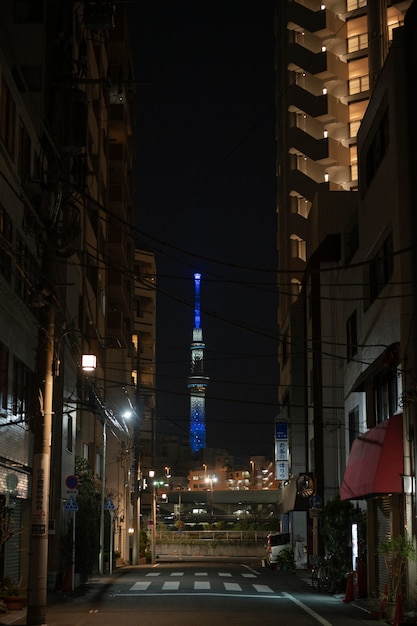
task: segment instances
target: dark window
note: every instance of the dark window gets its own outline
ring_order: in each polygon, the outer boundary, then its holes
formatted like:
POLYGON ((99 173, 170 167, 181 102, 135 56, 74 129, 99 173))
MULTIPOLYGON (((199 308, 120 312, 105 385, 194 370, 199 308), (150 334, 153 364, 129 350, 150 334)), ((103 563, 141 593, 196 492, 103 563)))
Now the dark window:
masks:
POLYGON ((1 98, 0 121, 0 138, 4 143, 10 155, 10 156, 14 157, 15 126, 16 122, 16 107, 7 83, 3 77, 1 88, 1 98))
POLYGON ((13 370, 13 415, 18 416, 24 419, 28 418, 29 403, 30 397, 30 392, 32 388, 32 374, 25 364, 20 360, 14 357, 13 370))
POLYGON ((275 534, 270 534, 268 537, 268 542, 270 546, 281 546, 290 543, 291 539, 290 533, 277 533, 275 534))
POLYGON ((8 395, 8 380, 9 358, 9 352, 6 346, 0 343, 0 383, 1 405, 1 409, 7 409, 8 395))
POLYGON ((37 23, 42 21, 43 17, 43 0, 14 0, 13 14, 13 18, 15 22, 24 23, 37 23))
POLYGON ((13 238, 13 224, 11 219, 3 207, 0 204, 0 236, 3 240, 0 249, 0 272, 9 283, 11 282, 11 246, 13 238))
POLYGON ((73 446, 73 432, 72 434, 73 428, 73 419, 71 415, 68 415, 67 424, 67 450, 71 452, 72 452, 73 446))
POLYGON ((389 120, 388 111, 386 111, 370 145, 366 155, 366 171, 367 185, 369 185, 382 161, 389 144, 389 120))
POLYGON ((392 277, 393 271, 393 237, 391 232, 377 253, 370 263, 369 279, 370 293, 370 301, 371 303, 377 298, 379 294, 392 277))
POLYGON ((350 361, 356 355, 358 350, 357 339, 357 316, 356 309, 346 322, 346 331, 347 353, 347 360, 350 361))
POLYGON ((354 441, 359 434, 359 407, 355 407, 352 411, 350 411, 348 416, 349 420, 349 449, 351 449, 354 441))
POLYGON ((376 423, 379 423, 391 417, 398 410, 398 392, 397 373, 396 369, 388 368, 374 378, 373 385, 375 404, 375 415, 376 423))
POLYGON ((348 264, 352 259, 359 246, 359 231, 357 214, 356 213, 354 219, 345 234, 344 242, 345 252, 345 263, 348 264))
POLYGON ((19 145, 18 168, 19 173, 21 177, 24 181, 30 180, 31 176, 31 141, 28 133, 25 127, 20 120, 19 135, 19 145))
POLYGON ((17 232, 16 239, 16 264, 15 287, 16 292, 26 305, 30 306, 33 287, 38 281, 38 270, 35 258, 32 255, 22 237, 17 232))

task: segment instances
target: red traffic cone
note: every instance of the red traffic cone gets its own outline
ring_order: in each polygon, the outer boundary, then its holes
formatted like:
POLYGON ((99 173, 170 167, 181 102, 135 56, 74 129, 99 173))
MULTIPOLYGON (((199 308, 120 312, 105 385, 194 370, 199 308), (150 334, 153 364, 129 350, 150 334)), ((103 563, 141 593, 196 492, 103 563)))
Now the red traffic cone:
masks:
POLYGON ((398 594, 396 598, 396 604, 394 618, 393 622, 393 626, 400 626, 400 625, 403 621, 403 611, 402 598, 400 594, 398 594))
POLYGON ((72 565, 69 565, 62 583, 61 590, 65 592, 66 592, 71 590, 72 570, 72 565))
POLYGON ((351 572, 349 575, 346 591, 345 596, 343 600, 343 602, 350 602, 354 600, 354 572, 351 572))

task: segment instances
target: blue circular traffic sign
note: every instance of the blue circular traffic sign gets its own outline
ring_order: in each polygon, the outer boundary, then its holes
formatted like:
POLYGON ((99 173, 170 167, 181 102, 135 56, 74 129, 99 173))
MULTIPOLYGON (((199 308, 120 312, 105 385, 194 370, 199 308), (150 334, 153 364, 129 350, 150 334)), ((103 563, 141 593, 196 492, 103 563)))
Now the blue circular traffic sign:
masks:
POLYGON ((323 505, 323 498, 319 495, 312 495, 309 500, 309 504, 311 508, 321 508, 323 505))

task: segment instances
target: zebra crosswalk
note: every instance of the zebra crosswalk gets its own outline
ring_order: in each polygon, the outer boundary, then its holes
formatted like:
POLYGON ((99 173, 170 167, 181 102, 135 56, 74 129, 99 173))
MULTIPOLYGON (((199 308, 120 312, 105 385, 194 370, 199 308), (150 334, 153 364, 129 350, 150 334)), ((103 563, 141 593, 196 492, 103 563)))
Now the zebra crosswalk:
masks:
POLYGON ((242 572, 238 574, 233 574, 230 572, 222 572, 210 573, 202 571, 194 572, 191 576, 183 571, 174 571, 170 572, 156 571, 151 571, 143 574, 140 580, 138 580, 128 589, 132 594, 149 593, 167 593, 171 592, 184 593, 196 592, 237 593, 274 594, 277 593, 269 585, 256 583, 257 575, 250 572, 242 572))

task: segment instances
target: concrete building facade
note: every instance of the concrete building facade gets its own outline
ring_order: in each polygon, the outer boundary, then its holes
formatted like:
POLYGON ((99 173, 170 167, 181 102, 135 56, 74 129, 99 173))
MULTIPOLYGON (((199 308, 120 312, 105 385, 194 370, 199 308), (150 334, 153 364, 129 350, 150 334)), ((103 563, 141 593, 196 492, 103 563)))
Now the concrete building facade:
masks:
POLYGON ((110 540, 126 561, 130 558, 130 532, 133 511, 131 478, 135 455, 133 437, 136 416, 137 354, 132 343, 134 310, 133 169, 133 100, 134 82, 125 8, 108 2, 53 3, 5 1, 1 7, 0 74, 0 165, 1 255, 0 282, 3 295, 0 307, 1 393, 0 505, 3 527, 20 531, 4 544, 0 575, 7 575, 30 588, 28 613, 32 623, 43 623, 46 588, 61 584, 72 565, 62 557, 62 539, 71 533, 75 509, 68 506, 69 497, 77 498, 72 479, 83 460, 91 470, 92 483, 101 504, 95 537, 100 536, 98 569, 104 569, 110 540), (83 354, 95 356, 96 368, 86 376, 81 369, 83 354), (39 559, 28 559, 34 545, 39 559), (127 410, 135 414, 129 423, 127 410), (32 582, 42 580, 41 588, 32 582))
MULTIPOLYGON (((369 399, 373 393, 380 395, 383 405, 393 381, 375 380, 373 392, 364 393, 363 381, 353 381, 358 372, 392 352, 397 344, 401 315, 394 298, 385 301, 373 284, 382 280, 371 272, 384 273, 376 259, 388 257, 403 246, 390 233, 388 210, 393 224, 398 208, 398 199, 381 207, 381 200, 368 194, 364 204, 363 173, 369 165, 370 155, 358 153, 358 129, 365 137, 368 126, 361 127, 370 99, 377 88, 396 29, 402 25, 410 2, 293 2, 277 3, 276 25, 277 45, 277 177, 279 322, 280 342, 279 420, 289 423, 290 474, 282 489, 284 517, 295 534, 305 537, 311 554, 324 551, 317 522, 309 513, 311 488, 323 504, 339 495, 353 441, 379 420, 369 399), (352 269, 359 247, 363 253, 358 268, 352 269), (380 319, 375 316, 374 300, 379 303, 380 319), (360 389, 359 395, 352 396, 352 388, 360 389)), ((388 515, 393 525, 389 531, 398 530, 399 522, 394 520, 398 508, 393 498, 388 515)), ((385 410, 384 419, 397 416, 401 405, 393 403, 385 410)), ((391 142, 392 157, 391 170, 402 148, 391 142)), ((381 129, 373 147, 377 153, 384 141, 381 129)), ((392 374, 400 398, 403 382, 392 374)), ((400 115, 389 125, 404 123, 405 118, 400 115)), ((390 107, 390 114, 397 114, 399 107, 390 107)), ((361 505, 367 511, 369 505, 361 499, 361 505)), ((386 282, 393 280, 389 273, 386 282)))
MULTIPOLYGON (((310 515, 310 489, 303 490, 306 476, 323 504, 341 494, 367 513, 370 584, 382 584, 382 564, 375 565, 379 541, 394 534, 410 532, 410 502, 398 470, 394 470, 397 491, 372 484, 363 495, 353 490, 349 498, 347 484, 363 435, 378 426, 393 429, 392 439, 410 438, 406 405, 402 401, 408 381, 402 363, 401 349, 409 356, 414 329, 411 321, 414 295, 410 205, 412 195, 408 183, 410 156, 407 134, 411 123, 405 77, 400 88, 401 74, 410 71, 406 57, 400 59, 399 28, 406 22, 411 2, 293 2, 277 3, 277 175, 279 322, 280 340, 279 420, 289 422, 289 476, 282 489, 282 511, 290 529, 306 540, 311 555, 324 552, 316 519, 310 515)), ((408 468, 404 475, 411 476, 409 442, 399 455, 408 468)), ((412 32, 413 15, 410 11, 409 28, 412 32)))

